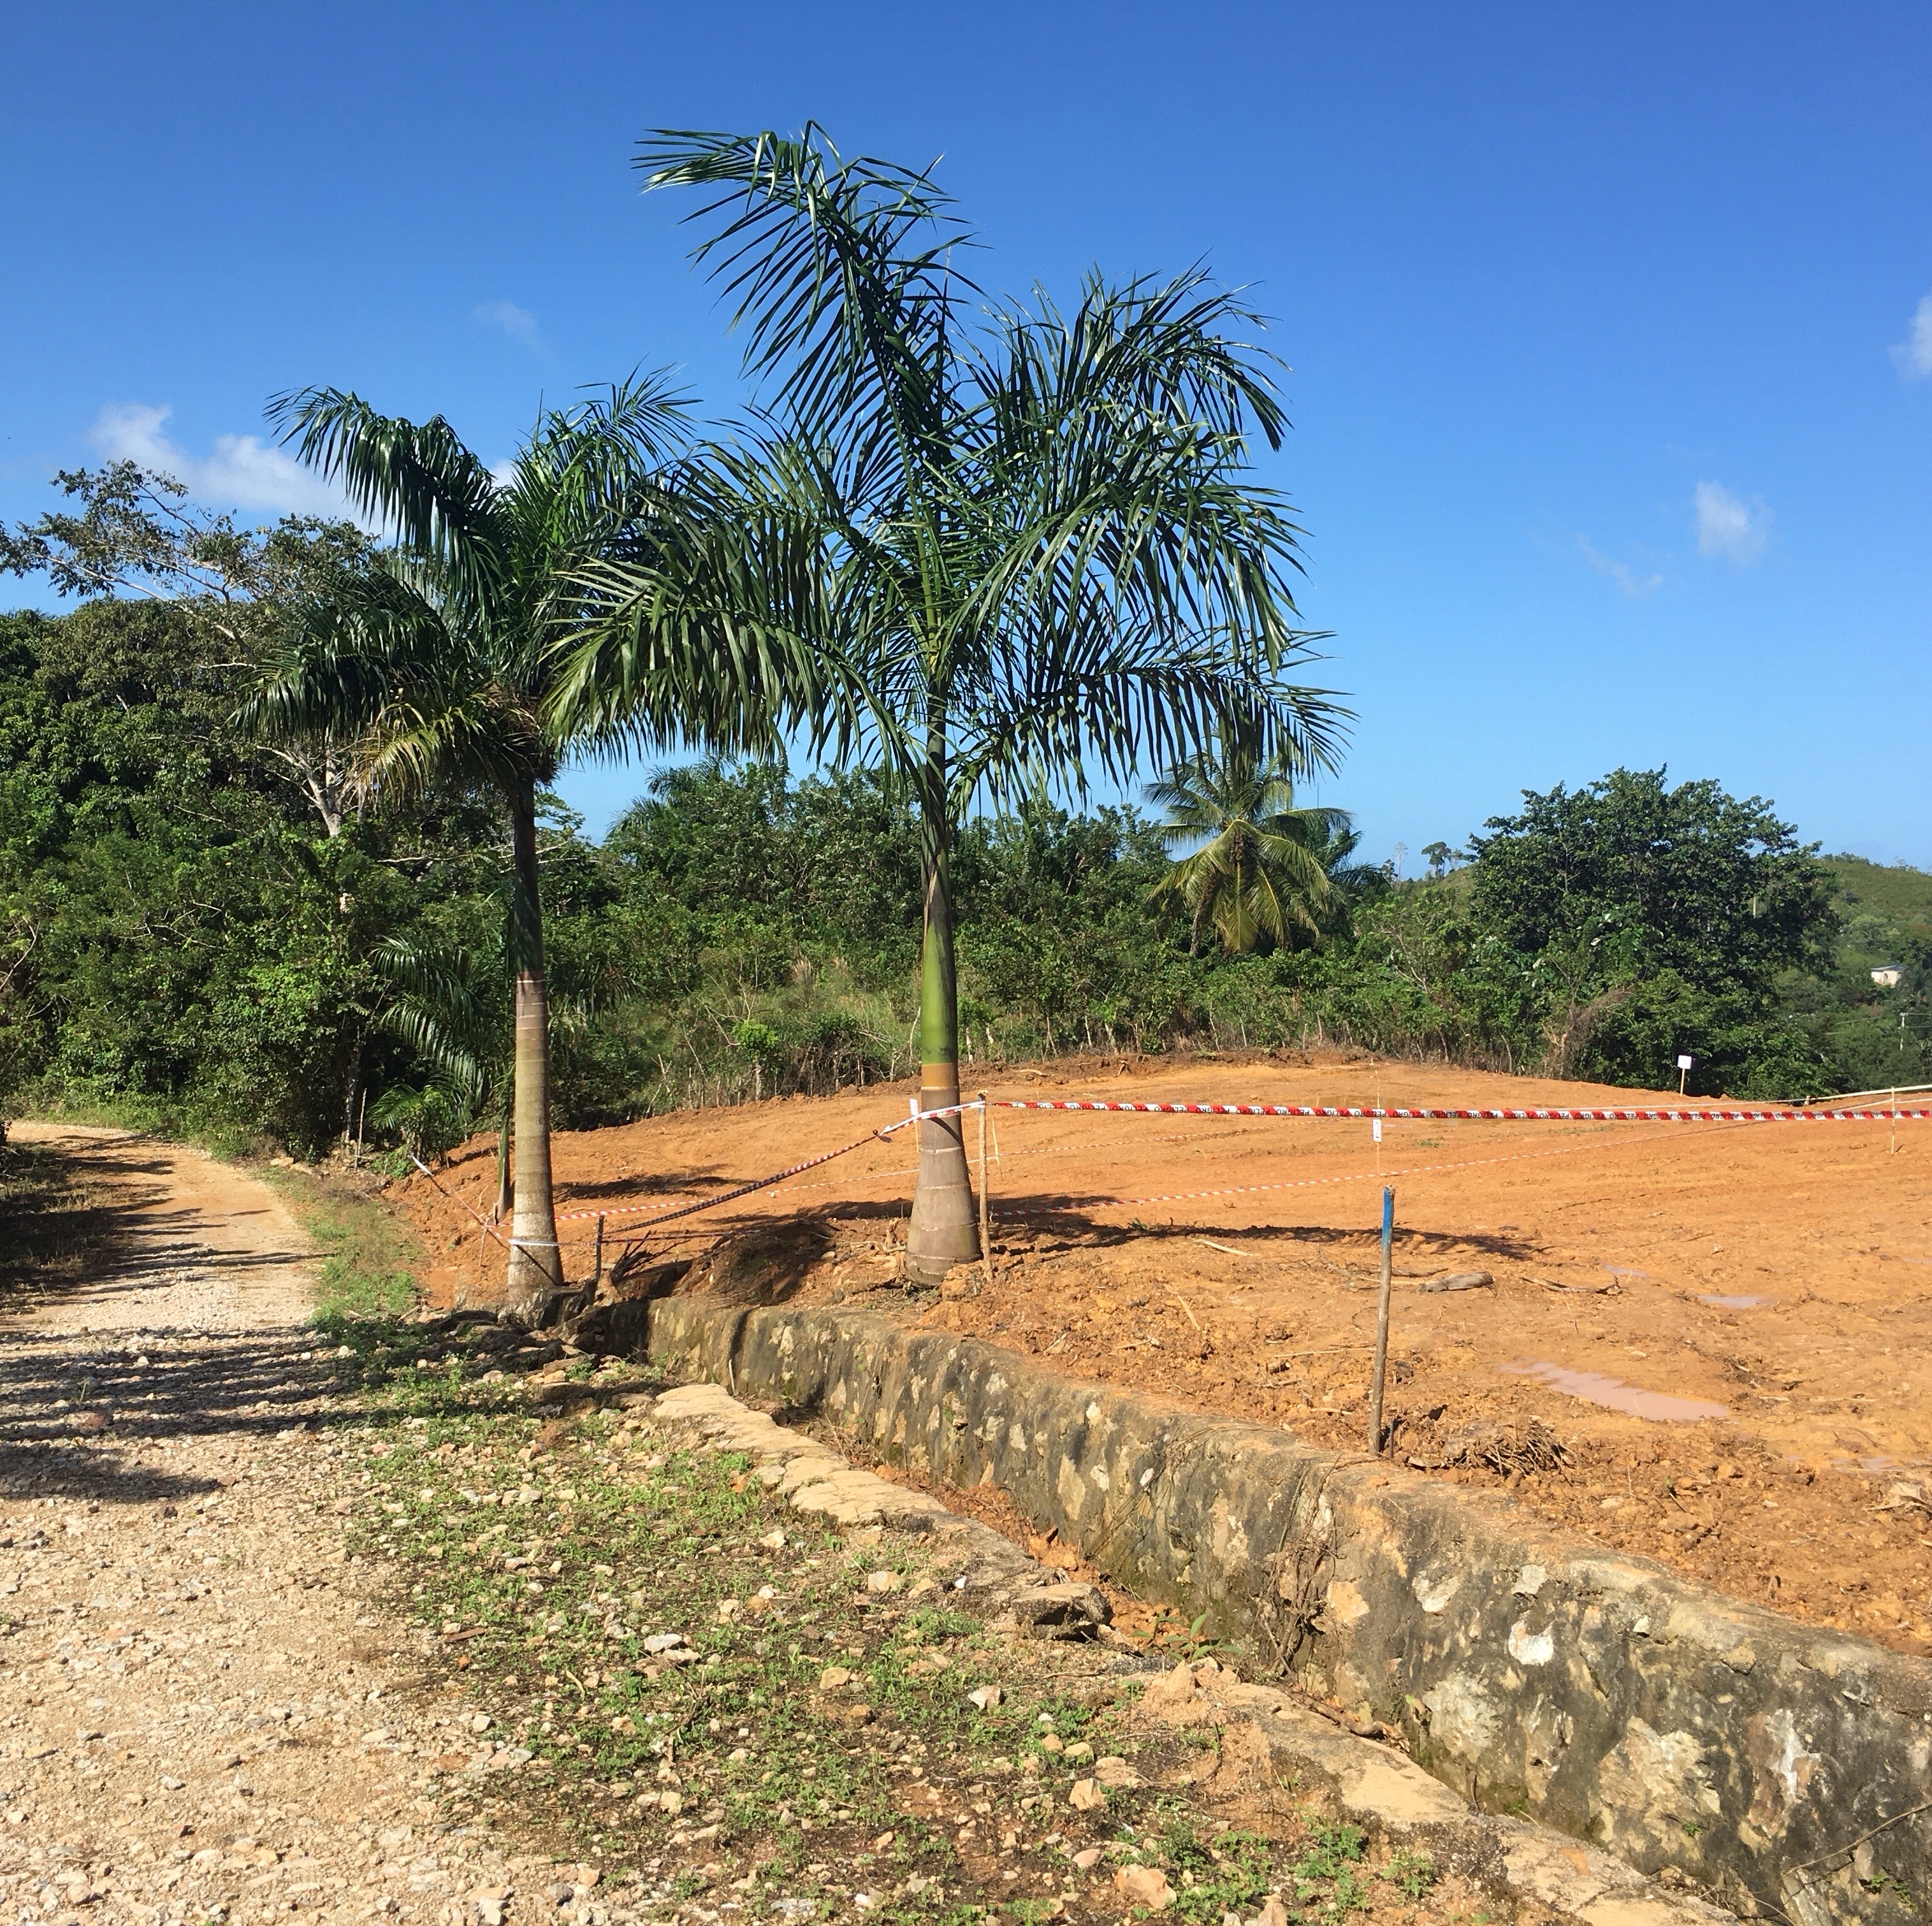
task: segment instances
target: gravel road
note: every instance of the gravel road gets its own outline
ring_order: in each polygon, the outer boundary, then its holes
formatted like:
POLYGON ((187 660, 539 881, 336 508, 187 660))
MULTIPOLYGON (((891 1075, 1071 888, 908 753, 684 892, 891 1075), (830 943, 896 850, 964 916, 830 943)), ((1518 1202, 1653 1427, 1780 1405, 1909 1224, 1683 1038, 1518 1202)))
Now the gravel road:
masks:
POLYGON ((458 1767, 478 1744, 474 1706, 424 1678, 419 1635, 375 1612, 343 1547, 332 1467, 346 1413, 310 1331, 302 1234, 265 1185, 192 1151, 106 1133, 16 1125, 15 1135, 59 1144, 117 1203, 116 1258, 86 1289, 0 1319, 0 1922, 255 1922, 292 1915, 500 1925, 502 1920, 622 1921, 596 1888, 596 1868, 514 1854, 478 1827, 447 1828, 423 1792, 430 1772, 458 1767))

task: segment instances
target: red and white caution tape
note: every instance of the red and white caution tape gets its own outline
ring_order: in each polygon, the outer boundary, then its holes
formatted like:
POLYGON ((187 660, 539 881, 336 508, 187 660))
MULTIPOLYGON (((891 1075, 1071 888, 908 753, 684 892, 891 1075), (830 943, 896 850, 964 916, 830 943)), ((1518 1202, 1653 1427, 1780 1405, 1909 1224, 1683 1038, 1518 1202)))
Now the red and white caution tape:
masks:
POLYGON ((1140 1102, 1087 1100, 993 1100, 994 1107, 1031 1110, 1348 1120, 1635 1121, 1677 1123, 1781 1123, 1932 1120, 1932 1108, 1834 1111, 1802 1108, 1737 1110, 1537 1108, 1502 1108, 1295 1106, 1196 1102, 1140 1102))
MULTIPOLYGON (((1320 1120, 1635 1122, 1728 1124, 1932 1121, 1932 1107, 1831 1110, 1802 1107, 1739 1109, 1533 1107, 1502 1108, 1402 1106, 1337 1106, 1184 1102, 1139 1102, 1080 1099, 975 1099, 922 1112, 914 1101, 910 1114, 837 1148, 782 1170, 665 1211, 578 1210, 558 1214, 558 1220, 638 1219, 621 1227, 630 1234, 614 1241, 634 1241, 663 1224, 707 1210, 778 1185, 916 1124, 959 1115, 983 1106, 1025 1111, 1320 1120)), ((1113 1200, 1129 1205, 1182 1201, 1365 1180, 1372 1172, 1113 1200)), ((412 1156, 411 1160, 443 1197, 469 1214, 484 1233, 504 1244, 501 1234, 470 1205, 443 1187, 426 1165, 412 1156)), ((1416 1167, 1380 1174, 1403 1176, 1522 1160, 1514 1156, 1416 1167)), ((1569 1154, 1568 1148, 1522 1156, 1569 1154)))
POLYGON ((1394 1178, 1624 1148, 1634 1140, 1626 1139, 1623 1145, 1610 1145, 1598 1140, 1538 1151, 1396 1168, 1380 1172, 1360 1172, 1340 1175, 1112 1200, 1117 1205, 1136 1205, 1242 1195, 1296 1188, 1315 1187, 1355 1182, 1387 1183, 1394 1178))

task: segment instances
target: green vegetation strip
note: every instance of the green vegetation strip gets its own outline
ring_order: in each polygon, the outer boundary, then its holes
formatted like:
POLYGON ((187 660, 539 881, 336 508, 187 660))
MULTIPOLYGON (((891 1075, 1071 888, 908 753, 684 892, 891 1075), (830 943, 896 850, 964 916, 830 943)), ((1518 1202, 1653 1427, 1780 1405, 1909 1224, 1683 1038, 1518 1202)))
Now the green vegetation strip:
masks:
POLYGON ((416 1278, 424 1263, 421 1247, 400 1214, 338 1182, 323 1182, 299 1170, 270 1166, 262 1171, 324 1254, 316 1271, 315 1304, 318 1316, 326 1319, 392 1317, 407 1310, 416 1299, 416 1278))
POLYGON ((361 1390, 352 1550, 375 1563, 397 1607, 438 1634, 448 1684, 458 1675, 494 1713, 472 1754, 438 1760, 440 1793, 453 1815, 524 1825, 617 1868, 610 1900, 658 1918, 684 1903, 734 1901, 744 1918, 952 1921, 1136 1917, 1158 1910, 1196 1926, 1237 1917, 1308 1921, 1456 1918, 1424 1856, 1376 1856, 1358 1828, 1327 1823, 1273 1787, 1260 1809, 1208 1808, 1198 1783, 1213 1772, 1217 1735, 1149 1731, 1132 1717, 1139 1685, 1098 1648, 1020 1642, 957 1610, 928 1576, 919 1538, 873 1531, 848 1542, 790 1512, 736 1456, 694 1450, 656 1430, 628 1369, 568 1362, 554 1346, 514 1346, 494 1326, 446 1337, 422 1325, 323 1317, 361 1390), (576 1416, 546 1415, 517 1377, 527 1362, 548 1366, 538 1396, 570 1400, 576 1416))

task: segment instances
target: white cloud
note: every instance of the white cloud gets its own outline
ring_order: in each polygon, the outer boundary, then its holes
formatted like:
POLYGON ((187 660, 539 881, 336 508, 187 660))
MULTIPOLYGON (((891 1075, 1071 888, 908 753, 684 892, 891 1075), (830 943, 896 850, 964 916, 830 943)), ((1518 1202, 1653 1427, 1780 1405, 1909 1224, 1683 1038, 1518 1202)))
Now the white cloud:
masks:
POLYGON ((1927 294, 1916 306, 1908 339, 1891 347, 1889 352, 1902 380, 1916 380, 1932 376, 1932 294, 1927 294))
POLYGON ((1700 481, 1694 494, 1698 552, 1706 556, 1722 556, 1742 567, 1760 560, 1767 550, 1774 514, 1760 498, 1750 504, 1714 481, 1700 481))
POLYGON ((1579 538, 1585 557, 1592 568, 1612 578, 1625 596, 1634 599, 1646 598, 1664 584, 1664 577, 1660 572, 1640 576, 1629 563, 1612 558, 1598 550, 1586 536, 1579 538))
POLYGON ((533 352, 541 352, 544 345, 536 317, 532 312, 508 300, 502 299, 478 304, 472 310, 473 318, 500 327, 512 339, 533 352))
POLYGON ((211 504, 245 510, 356 519, 340 493, 283 450, 250 435, 218 435, 210 456, 196 458, 163 431, 172 409, 140 404, 104 406, 89 433, 90 441, 109 460, 130 460, 147 469, 170 474, 184 484, 194 496, 211 504))

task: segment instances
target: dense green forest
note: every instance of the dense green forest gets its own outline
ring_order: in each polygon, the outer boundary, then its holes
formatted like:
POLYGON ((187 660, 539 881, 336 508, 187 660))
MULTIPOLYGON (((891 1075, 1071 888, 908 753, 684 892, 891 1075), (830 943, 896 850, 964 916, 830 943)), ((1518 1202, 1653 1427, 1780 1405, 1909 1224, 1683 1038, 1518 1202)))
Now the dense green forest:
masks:
MULTIPOLYGON (((1678 1052, 1696 1055, 1693 1089, 1783 1098, 1932 1078, 1925 1017, 1932 976, 1932 875, 1812 853, 1767 806, 1654 773, 1619 772, 1583 790, 1526 796, 1437 878, 1402 883, 1351 862, 1346 835, 1327 854, 1339 885, 1323 928, 1231 955, 1162 886, 1173 859, 1156 817, 1130 808, 1071 813, 1043 802, 965 824, 955 851, 964 1053, 976 1063, 1088 1050, 1270 1048, 1322 1042, 1656 1086, 1671 1082, 1678 1052), (1895 988, 1872 982, 1879 964, 1903 966, 1895 988)), ((482 790, 442 790, 392 804, 334 795, 315 768, 261 746, 235 722, 251 672, 228 638, 170 604, 100 597, 64 615, 0 617, 0 1113, 66 1107, 316 1153, 350 1131, 434 1147, 494 1121, 510 1020, 503 950, 509 832, 500 803, 482 790)), ((600 843, 553 798, 541 816, 558 1122, 572 1126, 904 1076, 918 1060, 920 842, 906 802, 862 774, 792 780, 768 765, 706 763, 663 769, 600 843)))

